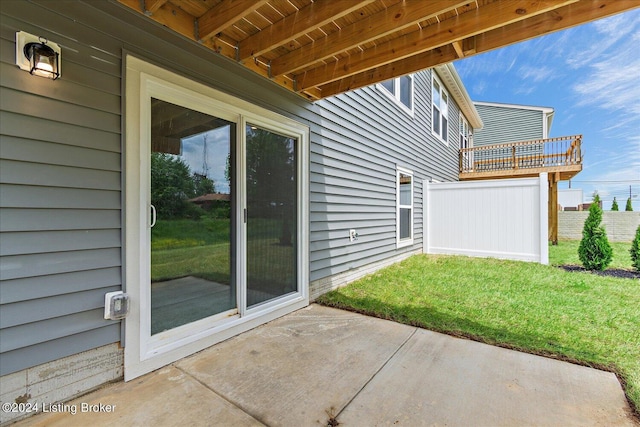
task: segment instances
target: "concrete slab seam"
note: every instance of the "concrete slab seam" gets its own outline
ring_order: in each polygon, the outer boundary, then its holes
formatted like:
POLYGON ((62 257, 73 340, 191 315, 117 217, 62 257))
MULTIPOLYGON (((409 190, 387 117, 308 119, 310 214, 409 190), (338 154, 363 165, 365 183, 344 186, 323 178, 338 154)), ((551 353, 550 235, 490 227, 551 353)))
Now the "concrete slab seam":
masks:
POLYGON ((183 373, 185 375, 191 378, 212 392, 223 400, 227 402, 234 407, 238 408, 241 411, 249 416, 257 422, 267 427, 267 424, 261 420, 257 418, 252 414, 248 412, 243 408, 239 406, 232 401, 231 401, 225 396, 220 394, 199 379, 193 376, 183 369, 179 367, 175 364, 171 364, 171 366, 183 373))
POLYGON ((342 413, 355 399, 367 386, 378 374, 381 370, 382 371, 395 356, 417 332, 419 328, 414 328, 413 332, 405 339, 402 343, 376 371, 372 375, 363 385, 340 410, 333 418, 337 420, 342 413))

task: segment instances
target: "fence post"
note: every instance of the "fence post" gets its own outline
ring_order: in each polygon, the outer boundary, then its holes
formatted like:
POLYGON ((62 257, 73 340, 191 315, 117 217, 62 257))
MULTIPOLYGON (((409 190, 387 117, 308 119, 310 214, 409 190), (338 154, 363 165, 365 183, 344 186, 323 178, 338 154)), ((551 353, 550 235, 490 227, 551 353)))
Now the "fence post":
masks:
POLYGON ((429 234, 430 236, 429 223, 430 195, 430 184, 429 180, 423 180, 423 204, 422 208, 423 212, 423 253, 426 254, 430 253, 429 234))
POLYGON ((544 172, 539 174, 539 213, 540 219, 539 224, 540 228, 539 232, 540 242, 539 240, 540 250, 540 263, 548 266, 548 240, 549 236, 548 223, 548 202, 549 196, 548 177, 546 172, 544 172))

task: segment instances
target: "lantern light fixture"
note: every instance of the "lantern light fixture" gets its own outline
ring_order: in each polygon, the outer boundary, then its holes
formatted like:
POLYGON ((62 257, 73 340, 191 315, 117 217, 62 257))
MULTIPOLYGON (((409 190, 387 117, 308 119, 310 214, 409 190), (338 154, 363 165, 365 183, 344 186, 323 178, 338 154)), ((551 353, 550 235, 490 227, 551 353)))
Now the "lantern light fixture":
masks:
POLYGON ((54 80, 60 77, 60 55, 61 49, 56 43, 50 42, 44 38, 32 35, 22 31, 16 32, 16 63, 20 68, 29 72, 33 75, 49 78, 54 80))

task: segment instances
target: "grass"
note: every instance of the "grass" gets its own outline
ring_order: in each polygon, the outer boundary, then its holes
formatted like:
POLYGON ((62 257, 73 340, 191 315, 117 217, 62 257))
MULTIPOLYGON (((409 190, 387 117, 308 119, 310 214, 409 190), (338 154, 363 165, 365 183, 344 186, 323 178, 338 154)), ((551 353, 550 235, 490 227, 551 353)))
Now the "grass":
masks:
POLYGON ((215 244, 222 242, 229 242, 230 230, 230 220, 226 219, 218 219, 204 218, 197 221, 187 219, 169 220, 158 220, 152 230, 152 250, 165 250, 192 247, 215 244))
MULTIPOLYGON (((187 219, 171 220, 158 220, 152 231, 151 278, 153 282, 189 276, 193 276, 229 285, 231 281, 230 220, 224 219, 204 218, 196 221, 187 219)), ((276 220, 253 218, 247 235, 247 279, 249 288, 277 293, 286 291, 295 286, 295 266, 294 246, 278 244, 282 228, 281 223, 276 220)))
MULTIPOLYGON (((567 272, 557 268, 532 263, 451 256, 417 255, 321 297, 318 302, 424 328, 536 354, 553 357, 616 372, 623 383, 628 399, 636 409, 640 408, 640 295, 639 280, 602 277, 583 272, 567 272)), ((559 251, 552 250, 551 257, 557 264, 568 258, 562 246, 559 251)))
MULTIPOLYGON (((559 241, 557 246, 549 245, 549 263, 552 265, 581 265, 578 255, 579 240, 572 240, 568 241, 559 241)), ((612 261, 608 268, 633 269, 629 251, 631 247, 631 242, 610 242, 613 252, 613 256, 612 261)))

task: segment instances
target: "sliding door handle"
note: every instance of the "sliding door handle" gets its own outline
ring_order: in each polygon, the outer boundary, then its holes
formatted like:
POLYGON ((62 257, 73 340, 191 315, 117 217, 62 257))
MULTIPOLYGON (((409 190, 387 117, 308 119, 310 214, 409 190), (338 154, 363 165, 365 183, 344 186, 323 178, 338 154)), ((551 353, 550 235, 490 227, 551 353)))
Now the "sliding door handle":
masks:
POLYGON ((154 205, 150 204, 151 212, 151 223, 149 227, 149 228, 153 228, 154 227, 156 223, 157 217, 156 209, 154 205))

